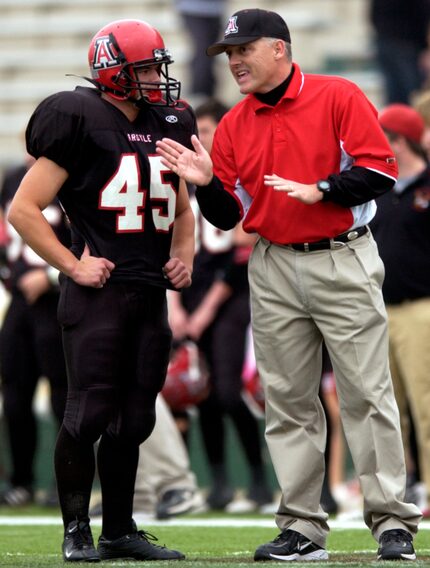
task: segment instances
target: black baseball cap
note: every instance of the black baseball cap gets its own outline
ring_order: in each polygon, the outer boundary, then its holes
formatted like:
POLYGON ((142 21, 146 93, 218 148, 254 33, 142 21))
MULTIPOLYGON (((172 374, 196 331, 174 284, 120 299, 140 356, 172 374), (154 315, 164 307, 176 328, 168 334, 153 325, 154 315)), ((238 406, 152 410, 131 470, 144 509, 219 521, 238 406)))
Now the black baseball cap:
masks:
POLYGON ((217 55, 224 52, 228 46, 235 45, 242 45, 256 40, 263 37, 278 38, 291 43, 290 33, 286 23, 280 15, 272 11, 257 9, 246 9, 238 11, 231 16, 224 33, 224 39, 208 47, 205 53, 209 56, 217 55))

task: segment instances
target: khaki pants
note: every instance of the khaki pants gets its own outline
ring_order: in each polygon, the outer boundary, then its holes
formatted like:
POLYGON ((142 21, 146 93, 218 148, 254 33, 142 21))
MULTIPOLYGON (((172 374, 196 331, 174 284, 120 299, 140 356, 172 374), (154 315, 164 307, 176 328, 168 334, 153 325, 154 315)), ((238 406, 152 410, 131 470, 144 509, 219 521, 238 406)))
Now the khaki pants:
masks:
POLYGON ((376 539, 386 529, 403 528, 414 534, 421 516, 415 505, 403 503, 406 478, 398 411, 394 397, 388 362, 388 339, 385 309, 381 292, 384 270, 373 237, 369 233, 337 249, 306 253, 275 245, 261 238, 257 243, 249 263, 253 332, 257 363, 266 395, 266 437, 282 495, 276 521, 279 529, 292 528, 324 547, 328 531, 327 516, 319 506, 324 470, 324 452, 326 440, 325 417, 318 395, 321 372, 321 341, 325 340, 335 372, 342 422, 364 498, 364 519, 376 539))
POLYGON ((198 488, 195 476, 190 467, 188 452, 181 435, 173 418, 169 408, 161 395, 157 395, 156 404, 156 423, 150 436, 140 447, 140 453, 135 488, 134 510, 153 513, 158 498, 168 490, 177 489, 189 489, 195 492, 198 488))
POLYGON ((396 397, 400 411, 404 446, 408 448, 409 421, 407 411, 407 403, 409 403, 414 422, 417 439, 422 480, 426 486, 428 496, 430 496, 430 353, 430 297, 387 307, 389 326, 389 341, 390 365, 396 397))

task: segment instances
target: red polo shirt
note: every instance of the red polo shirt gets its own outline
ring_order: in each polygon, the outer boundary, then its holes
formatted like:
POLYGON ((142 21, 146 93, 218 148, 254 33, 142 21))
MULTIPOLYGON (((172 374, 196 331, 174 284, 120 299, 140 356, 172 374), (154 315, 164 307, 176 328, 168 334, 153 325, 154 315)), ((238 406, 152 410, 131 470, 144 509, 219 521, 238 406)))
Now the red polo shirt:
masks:
POLYGON ((306 205, 284 193, 264 185, 264 174, 273 174, 305 184, 310 184, 353 166, 362 166, 396 179, 397 167, 392 151, 378 122, 376 110, 356 85, 340 77, 303 74, 298 65, 294 64, 295 71, 285 94, 274 107, 261 103, 254 95, 249 95, 226 114, 218 126, 215 136, 212 153, 215 174, 221 179, 226 190, 235 196, 241 207, 245 231, 257 233, 271 241, 281 243, 310 242, 332 237, 349 229, 360 216, 360 209, 369 205, 347 208, 329 201, 321 201, 312 205, 306 205))

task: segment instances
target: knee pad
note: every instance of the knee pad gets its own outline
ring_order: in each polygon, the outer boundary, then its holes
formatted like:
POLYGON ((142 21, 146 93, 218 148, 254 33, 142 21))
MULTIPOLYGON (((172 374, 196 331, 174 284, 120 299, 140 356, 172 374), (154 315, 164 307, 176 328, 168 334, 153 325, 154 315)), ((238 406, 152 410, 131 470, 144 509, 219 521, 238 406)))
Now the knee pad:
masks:
POLYGON ((69 392, 64 415, 64 425, 70 434, 77 440, 95 443, 111 422, 115 419, 116 407, 115 403, 116 395, 116 390, 109 387, 100 387, 81 391, 69 392))
POLYGON ((121 439, 125 442, 139 445, 149 437, 154 427, 156 418, 155 409, 155 400, 157 393, 144 393, 140 392, 133 395, 121 411, 116 423, 111 425, 108 430, 110 435, 121 439))

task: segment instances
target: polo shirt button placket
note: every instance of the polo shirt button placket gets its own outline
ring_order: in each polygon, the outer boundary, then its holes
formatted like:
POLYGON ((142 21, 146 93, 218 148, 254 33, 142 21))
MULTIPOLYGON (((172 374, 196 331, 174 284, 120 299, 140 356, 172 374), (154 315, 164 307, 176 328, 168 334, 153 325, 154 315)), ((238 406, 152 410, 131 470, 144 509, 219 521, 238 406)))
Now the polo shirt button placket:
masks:
POLYGON ((276 132, 281 132, 281 128, 279 126, 279 113, 275 112, 277 113, 274 113, 275 121, 275 126, 276 124, 275 131, 276 132))

